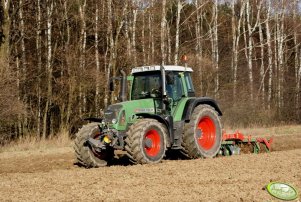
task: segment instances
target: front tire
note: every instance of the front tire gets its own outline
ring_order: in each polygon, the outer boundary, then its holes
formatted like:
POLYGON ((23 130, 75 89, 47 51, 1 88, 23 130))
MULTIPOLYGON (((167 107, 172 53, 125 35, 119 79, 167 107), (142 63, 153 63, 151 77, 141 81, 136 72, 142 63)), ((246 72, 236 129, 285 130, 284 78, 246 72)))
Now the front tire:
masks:
POLYGON ((222 127, 219 116, 215 110, 211 106, 207 105, 198 105, 194 110, 192 114, 191 119, 189 123, 185 124, 185 129, 183 137, 182 148, 183 146, 183 152, 187 157, 192 158, 211 158, 216 156, 220 149, 222 140, 222 127))
POLYGON ((161 161, 165 155, 166 149, 166 143, 167 131, 165 126, 156 120, 152 119, 143 119, 139 120, 132 125, 127 133, 127 136, 125 140, 126 144, 125 149, 127 152, 130 159, 133 163, 146 164, 153 163, 157 163, 161 161))
POLYGON ((75 155, 77 163, 78 164, 87 168, 94 168, 106 166, 109 160, 111 160, 114 156, 114 152, 113 148, 109 148, 109 147, 105 150, 101 150, 101 152, 95 151, 95 149, 91 147, 92 146, 87 143, 87 139, 91 137, 91 138, 98 139, 101 134, 100 128, 98 123, 90 123, 86 125, 85 125, 80 129, 76 135, 76 137, 74 143, 74 147, 75 155))

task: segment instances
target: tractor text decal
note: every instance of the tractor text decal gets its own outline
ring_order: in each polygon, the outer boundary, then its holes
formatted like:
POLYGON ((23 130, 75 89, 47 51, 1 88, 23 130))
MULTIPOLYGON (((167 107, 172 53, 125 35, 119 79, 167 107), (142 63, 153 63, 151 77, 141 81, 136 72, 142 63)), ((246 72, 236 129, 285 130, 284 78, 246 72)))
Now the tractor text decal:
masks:
POLYGON ((154 113, 155 109, 154 111, 154 108, 139 108, 135 109, 135 112, 138 113, 154 113))

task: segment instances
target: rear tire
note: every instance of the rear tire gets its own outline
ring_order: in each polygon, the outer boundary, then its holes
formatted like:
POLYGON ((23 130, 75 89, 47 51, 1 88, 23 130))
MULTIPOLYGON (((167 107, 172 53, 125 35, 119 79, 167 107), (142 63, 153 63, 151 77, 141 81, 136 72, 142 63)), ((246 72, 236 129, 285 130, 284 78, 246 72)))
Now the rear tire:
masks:
POLYGON ((200 105, 195 108, 193 112, 189 123, 185 124, 185 128, 184 131, 182 144, 183 150, 184 155, 190 158, 211 158, 216 156, 220 149, 222 140, 222 127, 219 116, 215 110, 211 106, 207 105, 200 105))
POLYGON ((96 151, 86 142, 89 137, 93 138, 97 138, 100 134, 99 124, 97 123, 90 123, 86 125, 85 125, 80 129, 76 135, 76 137, 74 143, 74 147, 75 155, 77 163, 78 164, 87 168, 93 168, 106 166, 108 161, 112 159, 114 155, 114 151, 113 148, 108 148, 99 152, 96 151))
POLYGON ((125 140, 126 144, 125 148, 132 163, 136 163, 143 164, 156 163, 160 162, 165 155, 166 149, 166 143, 167 131, 165 126, 156 120, 152 119, 143 119, 139 120, 131 126, 127 133, 127 136, 125 140))

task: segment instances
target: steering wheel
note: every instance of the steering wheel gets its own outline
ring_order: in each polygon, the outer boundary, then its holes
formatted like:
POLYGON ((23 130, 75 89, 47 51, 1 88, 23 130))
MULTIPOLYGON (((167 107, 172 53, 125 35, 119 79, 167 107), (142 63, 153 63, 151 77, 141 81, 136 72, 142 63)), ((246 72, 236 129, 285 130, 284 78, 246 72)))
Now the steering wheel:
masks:
POLYGON ((161 94, 161 91, 159 89, 155 88, 154 87, 151 91, 152 94, 161 94))

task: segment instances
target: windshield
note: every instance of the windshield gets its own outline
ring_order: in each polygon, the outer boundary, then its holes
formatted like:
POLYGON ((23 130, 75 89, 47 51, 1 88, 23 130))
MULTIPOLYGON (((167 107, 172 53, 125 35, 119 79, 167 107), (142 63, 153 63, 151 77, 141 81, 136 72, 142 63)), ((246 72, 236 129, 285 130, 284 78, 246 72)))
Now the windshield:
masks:
MULTIPOLYGON (((146 72, 148 73, 143 73, 135 74, 134 78, 132 91, 132 95, 131 99, 134 100, 148 98, 160 98, 162 95, 162 88, 161 73, 159 72, 152 72, 154 73, 146 72)), ((166 82, 166 92, 168 97, 174 99, 172 100, 177 101, 181 99, 184 94, 182 82, 180 77, 179 72, 167 72, 167 78, 173 82, 166 82)), ((190 85, 189 89, 193 91, 192 85, 190 85)))
POLYGON ((135 75, 133 83, 132 94, 131 99, 134 100, 147 98, 156 97, 160 97, 161 87, 161 76, 160 72, 152 72, 154 73, 146 72, 148 73, 143 73, 137 74, 135 75))

